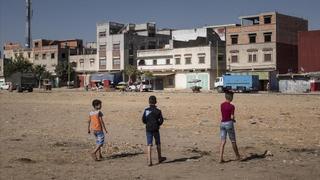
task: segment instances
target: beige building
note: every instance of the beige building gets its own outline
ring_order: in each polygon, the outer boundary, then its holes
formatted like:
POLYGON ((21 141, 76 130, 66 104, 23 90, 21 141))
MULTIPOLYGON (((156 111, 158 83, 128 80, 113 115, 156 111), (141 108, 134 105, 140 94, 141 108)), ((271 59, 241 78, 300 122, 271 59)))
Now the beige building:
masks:
POLYGON ((275 76, 279 73, 296 72, 298 60, 297 51, 297 35, 299 31, 304 31, 308 29, 308 21, 304 19, 281 14, 276 12, 270 12, 249 16, 245 16, 239 17, 241 21, 241 25, 235 26, 227 27, 226 32, 226 49, 227 69, 230 73, 237 74, 254 74, 259 75, 260 83, 260 90, 266 89, 268 83, 270 83, 271 88, 277 88, 275 76))
POLYGON ((89 84, 90 84, 90 75, 94 73, 97 73, 99 69, 99 63, 97 60, 97 55, 95 52, 94 54, 90 54, 76 55, 70 56, 70 62, 76 64, 75 70, 77 73, 78 81, 77 85, 80 87, 83 87, 89 84))
POLYGON ((38 40, 33 40, 32 45, 33 49, 28 49, 21 47, 21 45, 17 43, 9 43, 5 44, 4 49, 4 58, 10 59, 14 59, 21 56, 28 60, 35 65, 45 65, 47 70, 54 75, 55 66, 60 63, 64 63, 68 62, 68 56, 78 54, 83 52, 83 47, 82 40, 75 39, 69 40, 62 40, 60 41, 56 40, 36 39, 38 40))

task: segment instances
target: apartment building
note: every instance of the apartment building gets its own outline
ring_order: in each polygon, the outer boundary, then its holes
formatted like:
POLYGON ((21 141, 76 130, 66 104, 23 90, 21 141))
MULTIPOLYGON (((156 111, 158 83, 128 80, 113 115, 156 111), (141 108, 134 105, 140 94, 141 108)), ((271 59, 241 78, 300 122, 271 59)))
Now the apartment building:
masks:
POLYGON ((5 44, 4 49, 4 58, 9 59, 14 59, 19 56, 21 56, 28 60, 35 65, 45 65, 47 70, 54 75, 55 66, 59 64, 59 63, 63 63, 68 62, 68 57, 71 55, 82 54, 83 49, 83 45, 82 40, 77 39, 65 40, 56 40, 36 39, 38 40, 33 40, 32 45, 32 49, 28 49, 24 48, 18 43, 9 43, 5 44))
POLYGON ((214 88, 214 82, 217 76, 219 76, 225 72, 225 55, 224 43, 220 38, 218 34, 213 31, 213 29, 201 28, 197 29, 189 30, 176 30, 184 33, 180 33, 173 31, 172 33, 173 39, 178 39, 181 41, 174 40, 170 40, 170 43, 161 49, 141 50, 138 51, 138 70, 144 72, 148 71, 153 73, 153 88, 156 90, 171 89, 185 89, 195 85, 195 84, 191 83, 194 80, 201 80, 196 84, 205 90, 209 90, 214 88), (197 33, 201 31, 201 35, 197 33))
POLYGON ((297 36, 299 31, 306 31, 308 28, 308 21, 304 19, 290 16, 274 12, 268 12, 255 15, 245 16, 239 17, 241 24, 231 27, 226 27, 226 46, 227 70, 232 74, 252 74, 259 75, 260 83, 260 89, 262 90, 266 89, 268 82, 271 89, 276 90, 277 86, 276 74, 279 74, 291 72, 297 72, 298 68, 298 49, 297 45, 298 43, 297 36))
POLYGON ((166 44, 168 44, 170 38, 171 38, 170 34, 166 34, 165 32, 157 33, 156 27, 156 23, 134 24, 124 24, 113 22, 106 22, 102 23, 97 23, 97 49, 99 65, 99 71, 112 73, 113 72, 122 72, 128 64, 136 66, 137 50, 162 48, 166 44))

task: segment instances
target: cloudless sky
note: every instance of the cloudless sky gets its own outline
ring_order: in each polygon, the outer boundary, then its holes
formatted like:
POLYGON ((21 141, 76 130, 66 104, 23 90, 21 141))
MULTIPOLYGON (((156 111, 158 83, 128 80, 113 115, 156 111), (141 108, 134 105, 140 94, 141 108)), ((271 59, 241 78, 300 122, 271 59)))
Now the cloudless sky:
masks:
MULTIPOLYGON (((32 0, 33 17, 32 20, 32 39, 68 39, 75 38, 82 39, 86 42, 96 41, 96 23, 103 21, 115 21, 123 23, 133 23, 156 22, 158 28, 175 28, 175 29, 199 27, 205 25, 214 25, 239 23, 238 16, 258 14, 262 12, 277 11, 281 13, 304 18, 309 20, 309 30, 320 29, 320 0, 225 0, 221 1, 211 0, 32 0)), ((0 41, 1 51, 3 51, 3 43, 9 41, 24 44, 25 38, 25 0, 0 0, 0 41)))

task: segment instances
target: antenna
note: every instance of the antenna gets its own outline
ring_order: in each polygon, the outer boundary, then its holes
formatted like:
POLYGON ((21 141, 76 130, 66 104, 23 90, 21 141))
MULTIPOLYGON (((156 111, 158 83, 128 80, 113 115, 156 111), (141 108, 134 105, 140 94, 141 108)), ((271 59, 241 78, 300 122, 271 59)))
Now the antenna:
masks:
POLYGON ((25 46, 27 48, 31 48, 31 18, 32 14, 30 13, 32 13, 31 6, 31 0, 26 0, 26 22, 25 37, 26 37, 25 46))

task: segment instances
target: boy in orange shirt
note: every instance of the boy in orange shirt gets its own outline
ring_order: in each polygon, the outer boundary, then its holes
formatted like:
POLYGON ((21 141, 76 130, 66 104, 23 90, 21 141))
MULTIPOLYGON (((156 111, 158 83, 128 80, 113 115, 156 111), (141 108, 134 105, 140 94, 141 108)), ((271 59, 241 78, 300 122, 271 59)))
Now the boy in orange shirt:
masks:
POLYGON ((104 134, 103 129, 107 135, 107 133, 108 133, 106 129, 105 124, 102 118, 103 117, 103 113, 100 110, 102 106, 102 102, 100 100, 97 99, 93 100, 92 105, 94 109, 89 113, 88 128, 89 135, 92 129, 94 135, 96 139, 96 147, 91 154, 93 159, 96 161, 98 161, 102 159, 102 156, 101 149, 104 143, 104 134))

